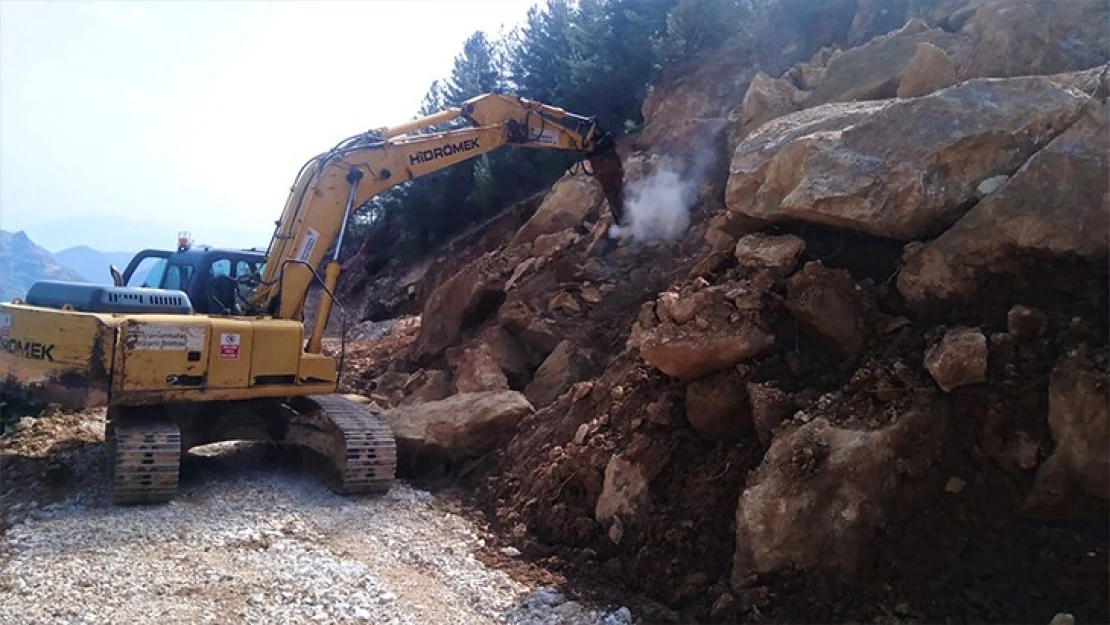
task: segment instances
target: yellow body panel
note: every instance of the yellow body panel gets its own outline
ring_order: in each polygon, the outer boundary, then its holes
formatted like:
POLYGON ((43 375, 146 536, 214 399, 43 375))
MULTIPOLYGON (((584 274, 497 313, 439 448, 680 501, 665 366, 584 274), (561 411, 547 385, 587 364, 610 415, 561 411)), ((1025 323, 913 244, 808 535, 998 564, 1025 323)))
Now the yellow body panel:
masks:
MULTIPOLYGON (((230 318, 212 318, 212 329, 208 341, 208 369, 207 384, 210 389, 244 388, 250 385, 254 323, 250 320, 230 318)), ((296 345, 291 343, 286 349, 295 349, 296 345)))
POLYGON ((304 356, 301 349, 303 337, 303 326, 298 322, 268 319, 256 321, 254 325, 254 341, 251 356, 251 372, 253 383, 265 383, 269 380, 287 379, 289 383, 293 382, 297 373, 300 358, 304 356))
POLYGON ((97 315, 12 304, 0 304, 0 382, 29 394, 39 395, 50 401, 81 407, 103 405, 108 401, 118 321, 109 315, 97 315))
POLYGON ((36 401, 54 402, 73 407, 144 405, 177 402, 277 398, 335 392, 337 376, 335 360, 303 351, 303 327, 299 322, 264 318, 212 317, 201 315, 139 314, 99 314, 35 307, 22 304, 1 304, 0 315, 0 384, 5 392, 23 394, 36 401))
POLYGON ((305 384, 316 384, 325 383, 329 380, 335 380, 337 376, 336 362, 330 357, 315 354, 307 353, 300 360, 298 372, 298 382, 305 384))
POLYGON ((113 391, 156 390, 179 387, 200 387, 204 384, 208 363, 208 341, 210 321, 207 317, 187 315, 146 314, 142 315, 120 316, 124 321, 120 328, 113 380, 113 391))

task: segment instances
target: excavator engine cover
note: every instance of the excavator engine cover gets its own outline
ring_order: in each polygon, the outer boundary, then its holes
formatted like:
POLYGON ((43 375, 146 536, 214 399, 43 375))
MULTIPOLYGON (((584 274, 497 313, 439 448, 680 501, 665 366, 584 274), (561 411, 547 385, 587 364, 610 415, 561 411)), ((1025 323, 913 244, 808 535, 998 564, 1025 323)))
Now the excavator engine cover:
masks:
POLYGON ((69 306, 76 311, 100 313, 133 313, 192 314, 193 308, 189 299, 184 292, 177 290, 109 286, 85 283, 73 283, 46 280, 37 282, 29 289, 26 299, 28 305, 59 309, 69 306))

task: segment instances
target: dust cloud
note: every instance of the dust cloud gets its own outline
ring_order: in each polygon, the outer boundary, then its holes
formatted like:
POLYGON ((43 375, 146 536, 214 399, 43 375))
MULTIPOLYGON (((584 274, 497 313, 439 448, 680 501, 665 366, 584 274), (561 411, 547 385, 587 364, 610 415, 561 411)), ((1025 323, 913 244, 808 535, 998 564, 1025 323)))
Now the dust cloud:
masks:
POLYGON ((709 150, 701 150, 689 164, 676 159, 669 159, 662 162, 646 177, 628 183, 625 192, 625 223, 619 226, 615 225, 609 228, 609 238, 643 242, 675 240, 682 236, 690 225, 690 212, 698 201, 699 191, 709 173, 713 155, 709 150))

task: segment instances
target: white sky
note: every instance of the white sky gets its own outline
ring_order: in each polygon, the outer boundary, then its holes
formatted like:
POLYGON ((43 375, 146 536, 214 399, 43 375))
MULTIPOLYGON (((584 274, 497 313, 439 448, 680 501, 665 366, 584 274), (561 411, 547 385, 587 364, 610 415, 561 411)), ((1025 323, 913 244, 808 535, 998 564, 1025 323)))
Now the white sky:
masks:
POLYGON ((82 243, 105 251, 121 247, 111 217, 159 223, 169 240, 145 241, 138 226, 123 251, 172 245, 177 230, 192 230, 198 242, 233 246, 266 245, 296 172, 304 161, 354 133, 411 119, 431 81, 446 75, 465 38, 478 29, 493 37, 522 20, 533 0, 443 0, 310 2, 272 1, 133 0, 126 2, 0 0, 0 229, 26 232, 51 251, 82 243))

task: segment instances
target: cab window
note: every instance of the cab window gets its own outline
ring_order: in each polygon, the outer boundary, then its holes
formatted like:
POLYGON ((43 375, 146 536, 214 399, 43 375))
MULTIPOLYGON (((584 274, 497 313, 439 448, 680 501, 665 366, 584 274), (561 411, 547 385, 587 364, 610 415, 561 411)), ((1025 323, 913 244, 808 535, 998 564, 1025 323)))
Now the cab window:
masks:
POLYGON ((222 276, 231 277, 231 261, 228 259, 219 259, 211 263, 209 273, 209 277, 215 277, 222 276))
POLYGON ((165 278, 162 288, 186 291, 192 276, 193 268, 191 265, 181 264, 170 264, 166 271, 165 278))
POLYGON ((132 273, 127 285, 131 287, 158 288, 162 281, 166 263, 164 258, 147 257, 143 259, 132 273))

